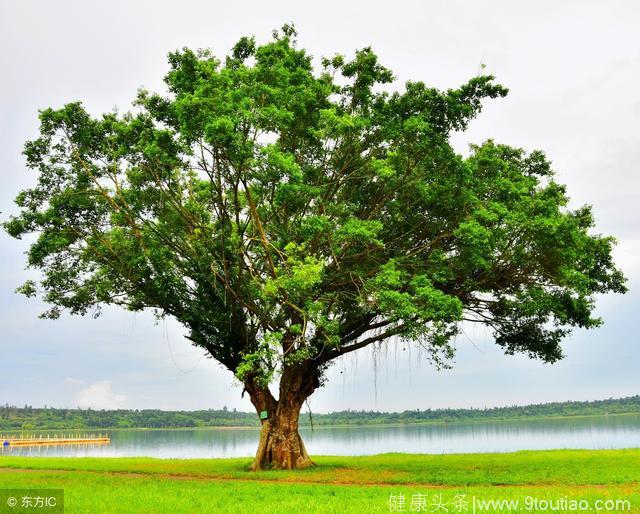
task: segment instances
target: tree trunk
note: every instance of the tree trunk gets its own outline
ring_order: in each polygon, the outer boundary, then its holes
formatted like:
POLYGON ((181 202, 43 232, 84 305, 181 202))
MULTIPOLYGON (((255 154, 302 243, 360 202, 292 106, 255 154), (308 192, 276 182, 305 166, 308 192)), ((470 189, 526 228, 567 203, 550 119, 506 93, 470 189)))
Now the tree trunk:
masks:
POLYGON ((252 381, 245 383, 245 388, 249 394, 258 414, 261 418, 262 426, 258 448, 251 469, 255 471, 266 469, 303 469, 314 465, 309 456, 298 431, 298 421, 301 408, 305 400, 319 385, 316 370, 300 366, 284 369, 280 383, 280 396, 278 400, 274 399, 268 389, 259 387, 252 381))
POLYGON ((276 413, 269 419, 263 420, 258 448, 251 469, 255 471, 266 469, 300 469, 309 467, 313 465, 298 431, 298 418, 300 409, 291 409, 287 406, 283 408, 284 404, 279 403, 276 413))

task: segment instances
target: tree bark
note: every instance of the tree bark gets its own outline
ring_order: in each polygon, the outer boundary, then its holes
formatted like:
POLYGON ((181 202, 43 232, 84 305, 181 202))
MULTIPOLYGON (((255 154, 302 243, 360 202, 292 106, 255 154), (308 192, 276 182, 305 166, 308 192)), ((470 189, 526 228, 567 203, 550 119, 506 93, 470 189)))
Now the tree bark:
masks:
POLYGON ((251 469, 255 471, 266 469, 300 469, 307 468, 313 465, 298 430, 298 418, 300 409, 282 408, 280 404, 273 419, 263 419, 258 448, 251 469))
POLYGON ((258 414, 266 411, 266 419, 261 419, 262 425, 258 447, 251 469, 255 471, 266 469, 301 469, 310 467, 314 465, 309 456, 298 430, 298 421, 301 408, 305 400, 319 386, 316 371, 301 365, 284 369, 280 383, 280 397, 276 401, 268 390, 257 386, 254 382, 244 385, 258 414))

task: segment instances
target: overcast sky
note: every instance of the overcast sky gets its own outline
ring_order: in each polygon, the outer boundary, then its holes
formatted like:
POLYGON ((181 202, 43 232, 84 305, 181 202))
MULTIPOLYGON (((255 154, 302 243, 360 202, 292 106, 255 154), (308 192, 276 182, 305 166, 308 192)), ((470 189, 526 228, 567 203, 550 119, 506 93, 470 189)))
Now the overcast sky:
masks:
MULTIPOLYGON (((616 397, 640 393, 638 322, 640 270, 640 191, 640 2, 386 1, 258 2, 172 1, 47 2, 0 0, 0 219, 15 211, 12 201, 18 191, 34 182, 34 175, 25 169, 21 151, 24 141, 37 135, 37 110, 81 99, 92 113, 128 109, 139 86, 162 92, 167 52, 182 47, 209 48, 222 57, 242 35, 255 35, 262 41, 285 22, 293 22, 299 33, 299 43, 317 58, 371 45, 400 81, 419 80, 441 88, 456 87, 477 73, 481 63, 511 90, 507 98, 490 102, 468 131, 454 138, 459 152, 490 137, 499 142, 545 151, 553 162, 560 181, 566 183, 574 205, 593 204, 599 231, 619 238, 615 256, 631 282, 628 295, 602 298, 598 309, 606 324, 595 331, 577 331, 565 341, 566 359, 552 367, 520 356, 504 356, 482 330, 468 330, 456 340, 455 369, 437 372, 414 349, 398 344, 375 356, 366 351, 334 364, 327 385, 311 398, 311 409, 320 412, 350 408, 391 410, 500 405, 616 397)), ((15 288, 34 273, 24 270, 25 244, 0 233, 0 402, 60 407, 197 409, 227 406, 249 411, 252 407, 230 375, 183 339, 181 327, 170 321, 155 326, 151 316, 108 309, 100 320, 66 317, 53 322, 36 319, 45 306, 13 293, 15 288)))

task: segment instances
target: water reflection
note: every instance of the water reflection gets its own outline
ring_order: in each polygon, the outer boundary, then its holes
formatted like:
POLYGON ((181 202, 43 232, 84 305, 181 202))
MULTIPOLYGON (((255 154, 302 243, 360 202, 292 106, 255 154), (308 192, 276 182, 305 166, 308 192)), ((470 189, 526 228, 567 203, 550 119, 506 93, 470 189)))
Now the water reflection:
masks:
MULTIPOLYGON (((309 452, 318 455, 363 455, 390 452, 433 453, 501 452, 528 449, 584 448, 594 449, 640 447, 640 415, 525 421, 461 423, 422 425, 355 427, 329 427, 303 428, 301 431, 309 452)), ((258 436, 257 428, 239 429, 123 430, 110 431, 111 444, 106 446, 91 445, 81 446, 1 448, 0 455, 43 456, 146 456, 164 458, 201 458, 250 456, 255 452, 258 436)))

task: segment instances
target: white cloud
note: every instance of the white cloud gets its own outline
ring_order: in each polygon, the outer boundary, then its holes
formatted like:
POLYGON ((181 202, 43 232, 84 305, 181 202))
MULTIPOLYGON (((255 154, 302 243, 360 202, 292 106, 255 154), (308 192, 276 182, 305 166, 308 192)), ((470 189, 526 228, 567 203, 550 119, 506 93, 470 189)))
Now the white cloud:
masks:
POLYGON ((75 399, 75 404, 82 408, 107 409, 113 409, 124 408, 127 401, 126 395, 116 394, 112 389, 111 381, 100 381, 90 385, 76 394, 75 399))

